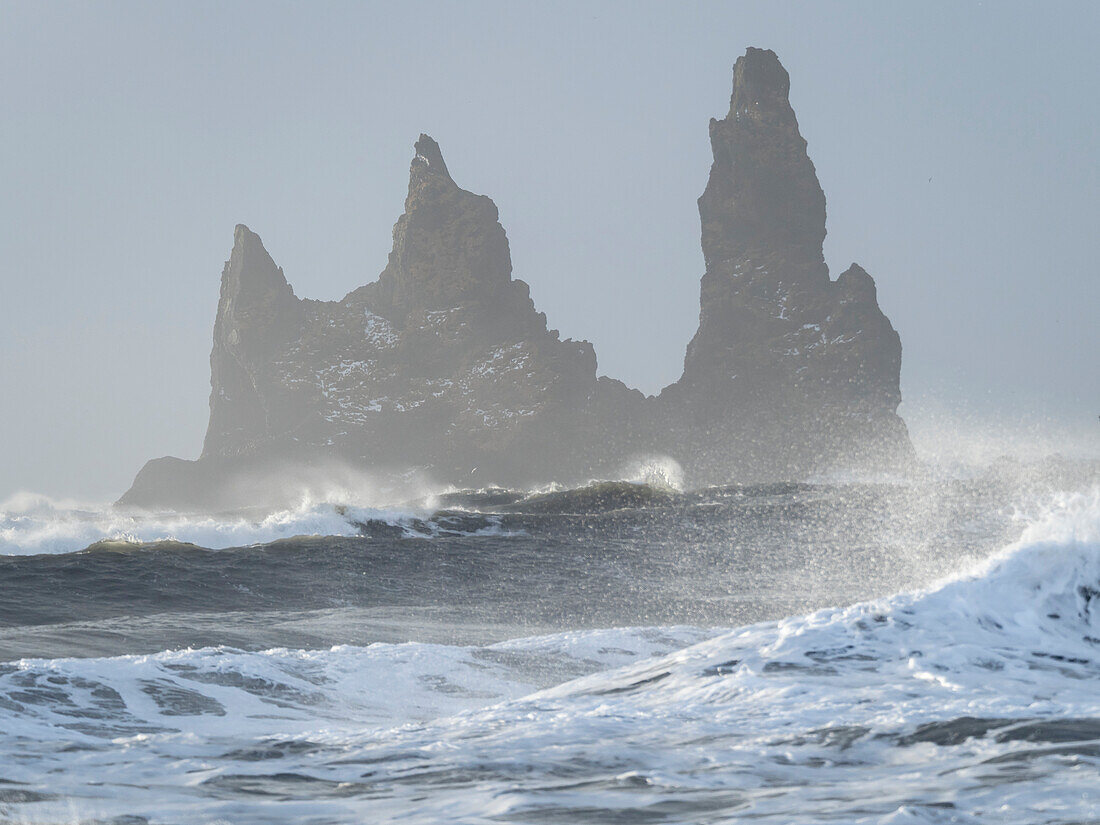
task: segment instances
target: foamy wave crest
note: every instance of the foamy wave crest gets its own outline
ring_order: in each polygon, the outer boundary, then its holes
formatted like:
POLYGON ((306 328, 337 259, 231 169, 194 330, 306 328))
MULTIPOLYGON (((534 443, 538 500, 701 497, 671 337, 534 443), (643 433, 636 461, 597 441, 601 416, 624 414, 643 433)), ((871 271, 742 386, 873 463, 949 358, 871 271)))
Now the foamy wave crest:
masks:
POLYGON ((108 505, 84 505, 54 501, 42 496, 21 494, 0 505, 0 555, 21 555, 74 552, 100 541, 145 543, 169 540, 196 544, 211 549, 271 542, 279 539, 305 535, 350 536, 358 534, 363 524, 377 522, 398 526, 419 515, 405 510, 364 508, 305 500, 299 507, 252 517, 242 515, 228 516, 128 513, 108 505))
POLYGON ((1019 636, 1054 634, 1072 643, 1076 635, 1100 635, 1100 486, 1090 491, 1059 495, 1034 516, 1018 515, 1028 522, 1019 540, 973 569, 917 597, 914 604, 927 611, 948 610, 982 627, 997 621, 1002 631, 1019 636))
MULTIPOLYGON (((997 672, 994 704, 1006 698, 1007 685, 1016 683, 1021 703, 1032 703, 1043 671, 1065 671, 1064 663, 1086 665, 1100 674, 1100 487, 1087 492, 1061 495, 1028 524, 1019 540, 974 568, 927 590, 746 628, 680 653, 656 667, 702 666, 729 676, 831 669, 830 675, 872 672, 856 662, 875 662, 873 681, 880 682, 883 673, 890 670, 893 686, 901 692, 912 687, 912 680, 982 693, 990 683, 989 672, 997 672), (727 665, 708 661, 715 657, 727 657, 727 665), (728 654, 737 656, 737 665, 728 664, 728 654), (1060 664, 1042 668, 1043 662, 1060 664)), ((1089 699, 1100 707, 1100 697, 1088 691, 1089 699)))

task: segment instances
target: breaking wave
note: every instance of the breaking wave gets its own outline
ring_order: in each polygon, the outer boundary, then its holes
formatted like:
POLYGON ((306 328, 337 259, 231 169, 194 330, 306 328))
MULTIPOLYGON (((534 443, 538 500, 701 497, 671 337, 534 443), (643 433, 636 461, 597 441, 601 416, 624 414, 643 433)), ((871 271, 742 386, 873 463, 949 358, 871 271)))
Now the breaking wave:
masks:
POLYGON ((364 508, 320 502, 305 501, 297 508, 256 515, 238 514, 219 515, 129 512, 109 505, 85 505, 57 502, 42 496, 22 494, 0 504, 0 555, 22 555, 75 552, 99 542, 120 542, 138 544, 172 541, 194 544, 211 549, 266 543, 296 536, 351 536, 361 534, 364 525, 388 525, 401 529, 424 515, 412 510, 364 508))
POLYGON ((380 536, 428 538, 441 535, 503 535, 497 514, 565 515, 662 506, 687 500, 680 488, 675 465, 657 461, 638 464, 635 480, 597 481, 578 488, 555 488, 536 492, 495 488, 453 491, 428 495, 420 500, 387 507, 369 507, 334 501, 305 498, 297 507, 267 511, 208 514, 130 510, 111 505, 62 502, 34 494, 19 494, 0 504, 0 556, 70 553, 101 544, 152 544, 160 542, 178 542, 214 549, 256 545, 301 536, 380 536))

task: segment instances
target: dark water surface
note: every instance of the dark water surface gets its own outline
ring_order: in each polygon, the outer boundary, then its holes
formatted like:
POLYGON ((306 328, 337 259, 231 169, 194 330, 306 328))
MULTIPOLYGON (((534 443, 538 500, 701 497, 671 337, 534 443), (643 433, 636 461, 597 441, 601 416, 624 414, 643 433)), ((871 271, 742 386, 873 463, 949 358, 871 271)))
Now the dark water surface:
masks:
POLYGON ((302 537, 256 546, 215 550, 171 542, 148 545, 103 542, 77 554, 0 557, 0 660, 28 657, 101 656, 223 644, 247 649, 365 644, 376 641, 429 641, 471 643, 576 628, 677 624, 733 626, 886 594, 949 573, 963 558, 1000 546, 1017 526, 998 498, 1004 491, 985 482, 958 482, 928 490, 897 485, 782 485, 718 488, 683 495, 618 484, 527 498, 509 492, 452 494, 433 517, 404 524, 364 523, 361 537, 302 537))

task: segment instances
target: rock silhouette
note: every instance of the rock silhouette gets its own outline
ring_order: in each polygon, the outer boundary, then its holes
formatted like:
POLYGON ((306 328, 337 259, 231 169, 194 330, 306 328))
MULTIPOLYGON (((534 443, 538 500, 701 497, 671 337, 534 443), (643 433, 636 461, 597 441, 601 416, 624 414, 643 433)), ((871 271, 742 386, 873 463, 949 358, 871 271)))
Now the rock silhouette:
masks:
POLYGON ((664 455, 681 463, 689 485, 799 478, 830 468, 896 466, 910 455, 905 427, 898 415, 901 340, 878 307, 873 279, 855 263, 833 282, 824 261, 825 200, 788 99, 789 78, 773 52, 750 48, 735 66, 730 112, 709 126, 715 162, 699 204, 705 262, 699 328, 687 349, 683 377, 654 398, 598 374, 595 352, 589 342, 562 340, 533 305, 526 282, 513 278, 508 241, 492 199, 461 189, 453 180, 436 141, 424 134, 416 143, 404 213, 394 226, 392 251, 380 278, 333 303, 298 299, 255 233, 239 225, 222 279, 211 360, 211 414, 201 457, 193 462, 168 457, 148 462, 119 503, 145 507, 224 508, 263 503, 273 496, 265 478, 331 462, 399 474, 413 469, 438 482, 470 487, 580 481, 617 474, 634 459, 664 455))

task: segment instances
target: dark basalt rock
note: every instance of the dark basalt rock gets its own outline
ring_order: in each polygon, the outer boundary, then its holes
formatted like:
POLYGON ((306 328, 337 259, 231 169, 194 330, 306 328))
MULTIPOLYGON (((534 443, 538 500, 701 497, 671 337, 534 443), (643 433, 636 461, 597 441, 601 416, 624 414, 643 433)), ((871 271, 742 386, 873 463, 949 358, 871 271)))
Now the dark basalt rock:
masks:
POLYGON ((788 98, 789 78, 774 52, 751 48, 735 65, 730 111, 724 120, 709 123, 714 160, 706 189, 699 202, 706 271, 702 279, 700 327, 687 349, 683 377, 660 394, 659 405, 677 422, 678 452, 685 458, 689 477, 697 482, 799 477, 834 466, 895 465, 908 457, 910 448, 904 425, 895 412, 900 402, 901 340, 877 305, 874 280, 856 263, 832 282, 823 257, 825 199, 788 98))
POLYGON ((230 258, 224 269, 211 358, 211 415, 202 455, 194 462, 166 458, 148 462, 120 503, 138 506, 226 508, 274 501, 280 488, 267 480, 331 463, 398 473, 416 468, 432 479, 465 487, 518 486, 554 480, 569 484, 612 475, 638 456, 666 454, 682 464, 690 484, 799 478, 831 466, 895 464, 909 454, 904 425, 897 416, 901 341, 877 305, 873 279, 856 264, 832 282, 822 255, 826 204, 787 97, 790 79, 773 52, 751 49, 736 64, 730 113, 710 126, 714 163, 700 206, 705 261, 699 330, 688 347, 683 378, 652 399, 596 372, 596 356, 590 343, 561 339, 532 304, 527 283, 513 278, 508 241, 492 200, 457 187, 435 141, 423 134, 416 143, 404 213, 395 224, 393 250, 378 280, 333 303, 298 299, 256 234, 238 225, 230 258))

